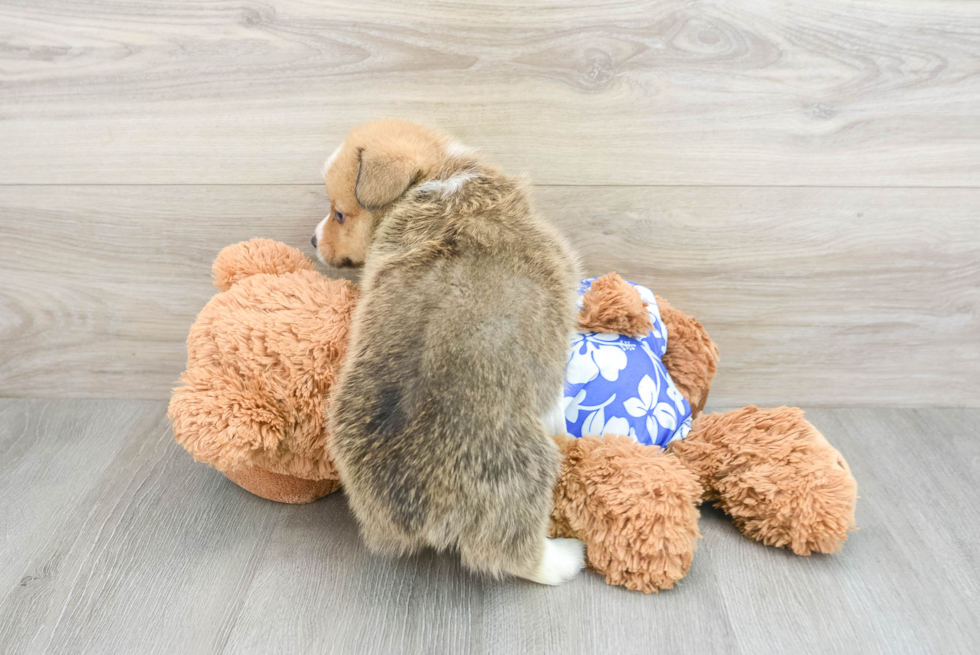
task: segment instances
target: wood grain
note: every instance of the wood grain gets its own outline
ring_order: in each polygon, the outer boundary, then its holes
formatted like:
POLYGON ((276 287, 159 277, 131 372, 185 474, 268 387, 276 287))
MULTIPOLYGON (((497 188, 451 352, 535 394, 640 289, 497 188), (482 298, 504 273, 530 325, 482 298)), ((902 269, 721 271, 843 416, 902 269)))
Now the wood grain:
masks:
POLYGON ((814 653, 843 652, 880 653, 971 652, 978 638, 973 632, 980 605, 977 601, 978 513, 970 499, 972 483, 980 473, 980 431, 967 424, 980 418, 977 411, 954 411, 857 409, 809 410, 806 416, 841 450, 858 482, 857 531, 853 532, 840 555, 803 558, 741 539, 723 514, 714 509, 703 513, 702 530, 708 520, 725 533, 703 544, 704 557, 725 574, 718 578, 722 598, 743 652, 777 653, 782 652, 814 653))
MULTIPOLYGON (((539 187, 534 193, 541 213, 557 223, 581 253, 587 273, 594 275, 614 270, 659 292, 677 307, 699 318, 720 346, 723 360, 711 396, 718 404, 891 405, 980 405, 980 214, 980 189, 641 188, 539 187)), ((308 238, 325 209, 322 188, 314 186, 0 187, 0 232, 5 254, 0 264, 0 396, 166 398, 185 364, 184 340, 191 322, 215 291, 210 284, 210 262, 224 245, 257 236, 279 239, 310 252, 308 238)))
POLYGON ((221 652, 273 525, 287 516, 290 507, 276 505, 245 493, 207 467, 197 465, 172 439, 163 402, 120 401, 4 402, 0 411, 0 446, 29 443, 18 465, 2 475, 2 490, 13 506, 4 529, 23 534, 30 531, 29 548, 9 549, 5 539, 2 551, 4 577, 16 576, 20 582, 4 584, 0 607, 0 641, 5 652, 106 653, 221 652), (49 514, 56 507, 58 517, 36 525, 31 517, 40 510, 49 514))
POLYGON ((951 0, 826 0, 822 3, 582 0, 559 3, 525 1, 457 6, 438 1, 405 3, 274 0, 270 2, 159 2, 19 0, 0 5, 0 144, 0 183, 190 183, 314 183, 322 160, 351 126, 369 119, 396 116, 447 128, 513 170, 529 169, 539 183, 637 185, 886 185, 977 186, 980 176, 980 13, 974 3, 951 0))
POLYGON ((582 255, 588 274, 597 275, 613 270, 653 288, 676 307, 699 318, 719 346, 722 359, 711 394, 722 405, 758 404, 927 406, 978 406, 980 399, 980 194, 976 189, 850 189, 676 188, 668 189, 564 188, 539 190, 541 210, 559 224, 582 255))
POLYGON ((342 493, 306 506, 278 505, 249 495, 206 466, 194 463, 173 441, 165 419, 166 401, 0 399, 0 515, 5 535, 0 543, 0 639, 4 652, 93 654, 166 653, 488 653, 499 654, 696 652, 701 653, 969 653, 980 638, 976 621, 980 583, 980 518, 973 497, 980 464, 980 410, 824 409, 806 414, 845 455, 859 483, 858 529, 838 555, 803 558, 744 539, 718 510, 702 508, 703 536, 690 573, 675 590, 648 597, 608 586, 591 572, 555 589, 518 581, 492 581, 468 576, 453 556, 430 553, 391 561, 366 552, 342 493))

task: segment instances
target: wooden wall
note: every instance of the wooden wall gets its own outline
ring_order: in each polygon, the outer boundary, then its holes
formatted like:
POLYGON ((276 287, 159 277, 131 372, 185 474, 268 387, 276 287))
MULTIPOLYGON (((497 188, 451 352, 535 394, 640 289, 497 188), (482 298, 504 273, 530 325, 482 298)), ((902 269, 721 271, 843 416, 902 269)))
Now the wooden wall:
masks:
POLYGON ((702 321, 721 347, 723 357, 711 404, 895 405, 980 405, 980 6, 957 0, 680 2, 506 2, 489 4, 276 1, 161 2, 4 0, 0 13, 0 396, 166 398, 183 365, 186 330, 210 295, 209 263, 223 245, 260 235, 304 247, 326 208, 318 167, 350 126, 377 117, 403 117, 448 129, 511 170, 531 174, 538 207, 570 237, 593 275, 613 270, 650 287, 702 321))

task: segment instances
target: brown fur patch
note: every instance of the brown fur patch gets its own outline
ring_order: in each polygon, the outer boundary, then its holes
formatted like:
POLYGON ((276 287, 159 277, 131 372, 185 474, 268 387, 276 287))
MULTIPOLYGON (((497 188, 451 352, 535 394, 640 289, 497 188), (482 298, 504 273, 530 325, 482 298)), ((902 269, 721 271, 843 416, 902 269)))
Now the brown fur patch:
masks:
POLYGON ((291 504, 307 504, 336 491, 340 486, 340 479, 332 478, 313 480, 275 473, 257 466, 251 466, 226 471, 225 475, 233 482, 247 491, 267 500, 291 504))
POLYGON ((646 303, 642 299, 636 289, 617 274, 613 272, 596 279, 583 297, 583 305, 578 315, 579 329, 584 331, 617 333, 632 337, 639 337, 649 333, 652 327, 646 303))
POLYGON ((663 357, 664 364, 678 389, 691 404, 693 418, 699 416, 706 403, 711 383, 716 372, 719 359, 718 349, 700 322, 675 309, 663 297, 657 296, 657 303, 668 334, 666 351, 663 357))
POLYGON ((703 416, 696 420, 688 437, 670 444, 669 450, 698 475, 705 490, 704 500, 712 501, 732 517, 734 523, 746 537, 774 546, 788 548, 798 555, 839 551, 854 525, 857 485, 844 459, 814 426, 804 419, 802 409, 786 407, 765 410, 750 406, 726 413, 703 416))
POLYGON ((330 219, 326 223, 317 247, 321 255, 331 265, 363 265, 372 235, 386 207, 403 195, 415 182, 447 176, 455 167, 465 167, 476 161, 474 157, 451 156, 447 151, 451 138, 436 131, 402 121, 384 120, 363 124, 350 132, 325 173, 325 182, 331 203, 330 219), (338 211, 345 216, 342 224, 335 219, 338 211))
POLYGON ((688 572, 699 537, 697 502, 702 492, 696 475, 684 467, 679 459, 661 449, 642 445, 625 436, 571 438, 563 435, 554 437, 564 457, 558 483, 555 488, 550 536, 580 538, 586 542, 589 567, 606 576, 607 583, 649 593, 671 588, 688 572))
POLYGON ((314 266, 299 251, 276 242, 257 239, 224 248, 214 265, 216 283, 227 289, 215 295, 201 312, 188 334, 188 366, 171 398, 168 412, 176 439, 199 461, 203 461, 226 473, 247 466, 260 466, 274 473, 308 479, 337 479, 336 471, 325 446, 327 435, 322 426, 327 392, 333 386, 346 352, 351 316, 359 290, 347 280, 331 280, 310 269, 314 266))

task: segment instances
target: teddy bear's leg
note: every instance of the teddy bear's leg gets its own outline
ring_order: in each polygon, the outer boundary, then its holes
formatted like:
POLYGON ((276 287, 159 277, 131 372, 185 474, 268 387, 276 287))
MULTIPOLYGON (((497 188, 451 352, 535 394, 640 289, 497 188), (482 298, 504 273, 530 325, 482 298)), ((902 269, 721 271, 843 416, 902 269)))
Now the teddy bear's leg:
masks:
POLYGON ((656 447, 640 445, 628 437, 613 436, 603 438, 555 436, 563 455, 562 471, 555 490, 550 537, 576 537, 586 542, 589 567, 606 576, 607 583, 649 593, 671 588, 688 572, 699 537, 697 501, 702 493, 696 475, 685 468, 677 458, 656 447))
POLYGON ((712 501, 732 517, 737 528, 747 537, 770 545, 789 548, 799 555, 835 552, 841 548, 854 524, 857 486, 845 460, 813 425, 804 419, 802 410, 795 408, 760 409, 750 406, 726 413, 701 416, 695 420, 691 432, 685 439, 672 442, 668 449, 698 476, 705 491, 704 499, 712 501))
POLYGON ((693 416, 697 417, 703 409, 707 399, 710 385, 715 374, 719 357, 718 349, 701 324, 695 319, 673 308, 665 299, 657 295, 657 304, 668 334, 666 351, 662 359, 667 370, 678 389, 690 403, 693 416))
POLYGON ((283 410, 272 393, 255 380, 250 380, 233 370, 225 370, 218 367, 193 367, 182 375, 182 386, 174 390, 169 407, 169 415, 176 440, 198 460, 211 464, 237 485, 263 498, 286 503, 309 503, 334 491, 340 486, 336 475, 329 475, 320 479, 308 479, 270 470, 256 463, 263 453, 272 453, 279 457, 283 434, 286 428, 283 410))
POLYGON ((273 394, 258 380, 246 378, 233 368, 198 366, 187 369, 181 376, 182 386, 173 390, 168 412, 176 440, 198 460, 207 462, 223 472, 233 470, 253 464, 256 453, 263 451, 276 452, 286 428, 282 410, 273 394))

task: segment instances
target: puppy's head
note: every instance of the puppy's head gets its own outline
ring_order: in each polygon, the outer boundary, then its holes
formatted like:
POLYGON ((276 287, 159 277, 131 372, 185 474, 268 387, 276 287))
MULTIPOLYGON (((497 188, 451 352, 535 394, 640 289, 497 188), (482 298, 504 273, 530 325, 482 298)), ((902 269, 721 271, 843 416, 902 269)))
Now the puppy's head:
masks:
POLYGON ((331 206, 330 212, 317 227, 312 241, 321 260, 333 266, 359 266, 364 264, 365 257, 380 216, 414 184, 431 178, 457 149, 446 135, 403 121, 386 120, 365 124, 351 131, 346 139, 324 164, 323 173, 331 206))

